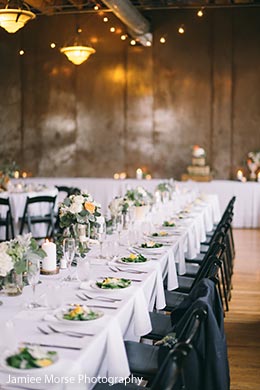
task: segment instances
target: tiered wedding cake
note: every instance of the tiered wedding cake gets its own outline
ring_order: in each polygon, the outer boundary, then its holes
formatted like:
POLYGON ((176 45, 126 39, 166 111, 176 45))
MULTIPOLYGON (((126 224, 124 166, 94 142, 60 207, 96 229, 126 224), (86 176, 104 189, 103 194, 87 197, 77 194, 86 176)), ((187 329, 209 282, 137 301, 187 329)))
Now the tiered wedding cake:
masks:
POLYGON ((206 154, 204 149, 197 145, 194 145, 192 149, 192 164, 187 167, 188 174, 186 174, 182 175, 182 180, 187 180, 191 179, 199 181, 208 181, 212 180, 212 178, 209 165, 206 165, 206 154))
POLYGON ((187 170, 190 175, 195 175, 206 176, 210 174, 210 168, 206 163, 206 155, 205 150, 197 145, 194 145, 192 151, 192 165, 187 167, 187 170))

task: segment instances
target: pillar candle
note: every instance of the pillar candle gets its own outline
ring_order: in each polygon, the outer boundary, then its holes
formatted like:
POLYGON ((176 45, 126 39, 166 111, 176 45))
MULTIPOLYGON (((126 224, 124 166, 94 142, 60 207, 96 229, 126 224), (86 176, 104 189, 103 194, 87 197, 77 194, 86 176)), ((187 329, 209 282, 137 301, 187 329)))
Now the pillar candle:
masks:
POLYGON ((42 262, 42 269, 45 271, 55 271, 57 266, 56 259, 56 244, 47 240, 42 245, 42 249, 45 251, 46 255, 42 262))
POLYGON ((242 170, 238 170, 237 173, 237 179, 241 181, 243 177, 243 173, 242 170))
POLYGON ((143 177, 143 172, 141 168, 138 168, 136 171, 136 179, 141 180, 143 177))

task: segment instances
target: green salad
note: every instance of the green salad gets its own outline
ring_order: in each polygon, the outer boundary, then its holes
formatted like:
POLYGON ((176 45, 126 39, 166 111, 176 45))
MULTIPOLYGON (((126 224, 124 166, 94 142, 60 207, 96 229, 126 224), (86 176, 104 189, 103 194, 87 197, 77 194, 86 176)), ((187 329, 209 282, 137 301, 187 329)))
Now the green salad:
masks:
POLYGON ((34 347, 23 347, 18 350, 18 352, 6 358, 6 362, 8 366, 18 369, 31 369, 42 368, 47 367, 53 364, 57 359, 57 352, 53 351, 45 351, 36 346, 34 347))
POLYGON ((164 221, 163 226, 168 227, 175 227, 176 226, 175 222, 171 221, 164 221))
POLYGON ((75 307, 69 309, 66 313, 63 314, 63 319, 73 321, 87 321, 97 319, 100 315, 100 313, 95 312, 85 306, 77 305, 73 306, 75 307))
POLYGON ((164 245, 162 243, 158 243, 151 241, 149 242, 148 242, 141 244, 141 248, 151 249, 154 248, 160 248, 164 245))
POLYGON ((120 278, 116 278, 106 277, 108 278, 104 278, 101 282, 97 281, 96 284, 96 285, 102 289, 119 289, 128 287, 131 283, 131 280, 127 279, 120 278))
POLYGON ((126 263, 142 263, 148 261, 146 260, 148 259, 141 254, 134 254, 132 253, 128 256, 130 257, 125 257, 121 258, 121 262, 122 261, 126 263))
POLYGON ((160 232, 156 232, 151 235, 154 237, 164 237, 170 235, 165 231, 158 231, 160 232))

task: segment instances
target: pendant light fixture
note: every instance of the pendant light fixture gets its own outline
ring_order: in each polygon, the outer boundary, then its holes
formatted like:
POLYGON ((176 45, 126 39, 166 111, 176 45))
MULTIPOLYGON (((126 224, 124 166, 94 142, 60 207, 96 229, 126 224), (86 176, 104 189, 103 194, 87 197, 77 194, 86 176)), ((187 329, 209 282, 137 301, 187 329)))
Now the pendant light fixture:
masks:
POLYGON ((28 5, 19 0, 17 1, 8 0, 6 7, 4 9, 0 9, 0 26, 5 29, 9 33, 15 33, 21 28, 29 21, 35 18, 37 16, 32 12, 30 11, 28 5))
POLYGON ((76 36, 73 42, 73 44, 69 44, 65 46, 60 49, 60 52, 66 55, 69 61, 76 65, 80 65, 88 59, 90 55, 95 53, 96 51, 94 48, 89 45, 83 45, 80 41, 80 35, 82 31, 82 29, 77 27, 76 32, 76 36))

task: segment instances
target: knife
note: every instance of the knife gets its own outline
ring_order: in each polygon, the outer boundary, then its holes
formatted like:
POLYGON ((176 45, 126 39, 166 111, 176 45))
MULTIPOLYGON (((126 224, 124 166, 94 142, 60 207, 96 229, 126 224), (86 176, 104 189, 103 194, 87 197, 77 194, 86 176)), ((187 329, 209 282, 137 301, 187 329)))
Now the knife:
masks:
POLYGON ((23 342, 22 344, 30 346, 37 346, 53 348, 67 349, 74 350, 80 350, 83 348, 78 347, 64 346, 58 345, 54 345, 41 343, 37 344, 30 342, 23 342))

